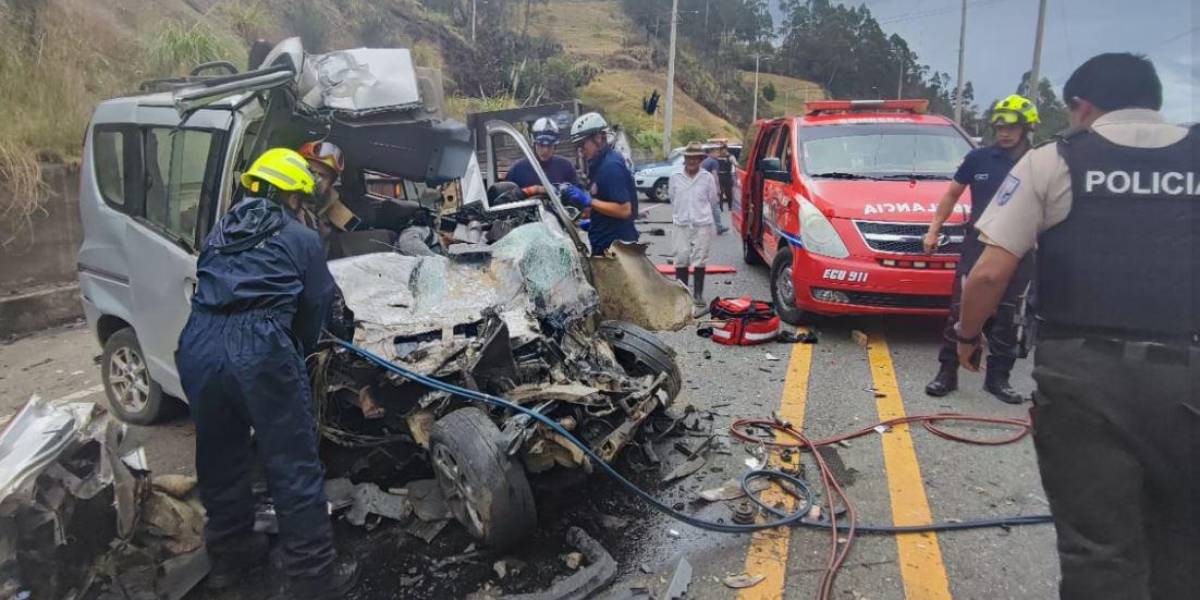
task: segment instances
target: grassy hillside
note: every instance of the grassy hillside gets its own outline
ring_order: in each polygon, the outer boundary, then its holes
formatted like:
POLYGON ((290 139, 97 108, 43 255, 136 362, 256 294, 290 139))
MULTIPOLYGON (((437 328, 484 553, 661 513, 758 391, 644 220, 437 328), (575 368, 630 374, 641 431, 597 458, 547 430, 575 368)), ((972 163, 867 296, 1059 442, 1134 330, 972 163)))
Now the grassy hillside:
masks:
MULTIPOLYGON (((806 80, 766 73, 759 73, 759 80, 760 89, 769 83, 773 85, 776 91, 775 101, 768 101, 760 95, 759 102, 759 116, 768 118, 803 112, 805 101, 826 99, 827 95, 824 89, 818 84, 806 80)), ((754 76, 753 71, 743 72, 743 80, 749 86, 753 86, 754 76)))
MULTIPOLYGON (((662 113, 650 117, 642 109, 642 99, 656 89, 663 95, 666 81, 665 68, 655 68, 653 50, 616 0, 552 0, 549 4, 536 6, 530 24, 530 33, 557 40, 572 59, 594 63, 602 69, 601 75, 579 91, 579 98, 585 103, 602 109, 608 118, 626 128, 645 151, 661 146, 662 113)), ((673 142, 717 136, 740 137, 738 128, 689 97, 677 84, 675 88, 675 109, 673 117, 673 142)))

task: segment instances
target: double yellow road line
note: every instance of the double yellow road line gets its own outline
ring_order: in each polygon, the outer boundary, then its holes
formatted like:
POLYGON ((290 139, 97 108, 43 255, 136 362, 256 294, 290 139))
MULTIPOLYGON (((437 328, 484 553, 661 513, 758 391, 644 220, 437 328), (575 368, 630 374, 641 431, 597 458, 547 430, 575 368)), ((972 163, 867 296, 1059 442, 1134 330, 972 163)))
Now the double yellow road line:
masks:
MULTIPOLYGON (((901 425, 881 437, 894 525, 923 525, 933 521, 908 426, 901 425)), ((950 600, 949 585, 937 537, 933 534, 905 534, 896 536, 900 570, 906 598, 910 600, 950 600)), ((753 575, 763 575, 765 579, 754 587, 742 590, 738 597, 742 600, 773 600, 784 598, 791 531, 786 528, 754 533, 747 555, 745 571, 753 575)), ((905 416, 905 411, 887 344, 881 331, 876 330, 870 335, 868 354, 874 386, 878 393, 877 409, 880 421, 905 416)), ((793 347, 786 376, 779 417, 799 429, 803 427, 811 368, 813 345, 799 344, 793 347)), ((769 504, 780 500, 790 508, 794 505, 793 498, 774 486, 763 494, 769 504)), ((801 591, 791 597, 807 598, 811 592, 801 591)))

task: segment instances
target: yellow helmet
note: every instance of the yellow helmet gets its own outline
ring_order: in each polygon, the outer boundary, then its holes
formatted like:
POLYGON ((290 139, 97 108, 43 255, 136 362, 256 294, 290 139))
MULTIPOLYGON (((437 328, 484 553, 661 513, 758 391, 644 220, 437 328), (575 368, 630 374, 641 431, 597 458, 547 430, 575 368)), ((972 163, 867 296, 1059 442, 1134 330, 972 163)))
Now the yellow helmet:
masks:
POLYGON ((264 182, 282 191, 312 194, 315 188, 315 180, 303 156, 291 149, 279 147, 267 150, 257 158, 248 170, 241 175, 241 183, 248 191, 256 193, 260 191, 260 184, 264 182))
POLYGON ((997 102, 993 108, 990 121, 992 125, 1002 124, 1007 125, 1027 125, 1031 127, 1037 125, 1040 121, 1036 106, 1028 99, 1022 96, 1013 94, 997 102))

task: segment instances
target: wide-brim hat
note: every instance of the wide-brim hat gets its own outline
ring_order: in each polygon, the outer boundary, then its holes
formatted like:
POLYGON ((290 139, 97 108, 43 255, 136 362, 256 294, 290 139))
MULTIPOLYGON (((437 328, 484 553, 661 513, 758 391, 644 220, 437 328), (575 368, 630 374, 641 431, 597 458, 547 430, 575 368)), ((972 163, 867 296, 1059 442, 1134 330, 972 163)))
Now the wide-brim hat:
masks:
POLYGON ((687 145, 683 153, 683 157, 706 157, 707 153, 703 148, 701 144, 697 142, 692 142, 687 145))

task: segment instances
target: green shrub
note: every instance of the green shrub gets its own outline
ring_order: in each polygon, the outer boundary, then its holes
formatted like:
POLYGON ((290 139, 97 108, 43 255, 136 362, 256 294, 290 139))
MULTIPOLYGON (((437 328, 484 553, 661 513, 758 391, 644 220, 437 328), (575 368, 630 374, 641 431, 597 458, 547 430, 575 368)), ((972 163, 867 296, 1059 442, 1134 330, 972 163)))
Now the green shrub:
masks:
POLYGON ((764 87, 763 85, 761 92, 763 98, 769 102, 773 102, 777 96, 777 90, 772 82, 768 82, 764 87))
POLYGON ((158 33, 151 43, 147 58, 149 75, 157 77, 185 76, 192 68, 201 63, 219 60, 229 60, 240 68, 245 66, 246 58, 246 50, 239 42, 228 35, 216 31, 205 23, 186 24, 178 22, 168 22, 158 33))
POLYGON ((677 145, 685 145, 692 142, 702 142, 710 137, 708 132, 697 126, 690 125, 676 129, 673 136, 674 140, 677 145))

